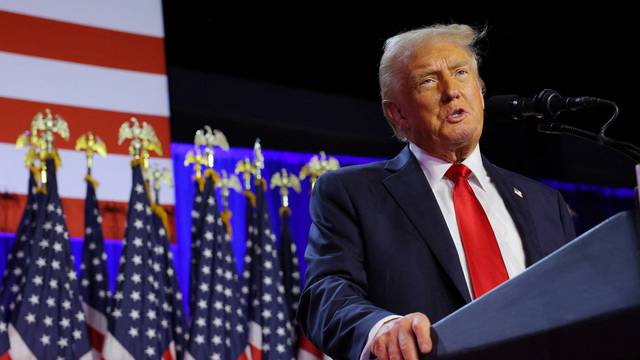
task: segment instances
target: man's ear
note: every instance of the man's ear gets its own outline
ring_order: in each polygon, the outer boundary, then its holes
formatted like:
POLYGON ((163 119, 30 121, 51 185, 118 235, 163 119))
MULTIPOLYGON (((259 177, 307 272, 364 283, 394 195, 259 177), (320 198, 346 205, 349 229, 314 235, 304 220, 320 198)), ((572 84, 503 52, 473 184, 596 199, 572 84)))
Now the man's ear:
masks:
POLYGON ((407 120, 404 116, 400 107, 394 102, 390 100, 384 100, 382 103, 383 109, 385 116, 393 125, 397 129, 402 131, 408 129, 408 124, 407 120))

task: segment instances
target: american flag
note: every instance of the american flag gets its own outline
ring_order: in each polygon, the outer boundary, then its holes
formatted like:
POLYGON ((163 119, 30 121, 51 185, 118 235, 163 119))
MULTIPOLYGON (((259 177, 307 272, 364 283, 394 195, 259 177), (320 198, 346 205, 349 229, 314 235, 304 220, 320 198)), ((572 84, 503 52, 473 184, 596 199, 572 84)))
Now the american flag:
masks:
POLYGON ((46 159, 47 173, 46 194, 39 192, 37 196, 42 198, 42 206, 38 206, 36 230, 31 243, 31 259, 26 266, 23 280, 16 284, 19 290, 15 300, 15 307, 10 306, 10 318, 9 333, 12 358, 65 359, 87 359, 91 358, 89 340, 87 335, 85 317, 81 303, 79 287, 69 244, 65 220, 57 189, 57 185, 54 162, 46 159))
POLYGON ((7 322, 9 311, 14 310, 9 307, 14 302, 19 290, 19 284, 23 281, 25 268, 30 258, 31 243, 36 227, 36 217, 38 206, 36 192, 37 186, 34 174, 35 169, 30 171, 27 200, 16 234, 15 240, 11 252, 7 258, 7 266, 4 271, 2 285, 0 292, 1 306, 4 311, 2 320, 7 322))
POLYGON ((161 255, 162 259, 161 266, 164 272, 163 283, 164 297, 163 309, 169 313, 171 336, 174 341, 177 359, 183 359, 183 355, 188 343, 188 330, 184 310, 184 300, 178 283, 172 251, 170 249, 167 228, 164 222, 168 220, 163 208, 158 205, 153 205, 154 219, 154 229, 153 234, 157 235, 156 253, 161 255))
POLYGON ((280 211, 281 221, 281 232, 278 253, 283 273, 283 282, 285 290, 285 297, 288 307, 293 330, 290 334, 294 348, 298 360, 310 360, 323 359, 323 354, 302 332, 296 319, 296 315, 298 308, 298 304, 301 291, 301 276, 296 244, 292 237, 290 227, 290 220, 291 210, 287 207, 281 207, 280 211))
MULTIPOLYGON (((9 360, 11 359, 9 355, 9 340, 7 334, 7 327, 6 323, 2 320, 0 320, 0 360, 9 360)), ((0 314, 3 318, 5 314, 0 314)))
POLYGON ((189 347, 187 359, 238 359, 243 353, 247 337, 246 320, 239 296, 237 269, 234 256, 232 252, 231 239, 224 227, 216 201, 212 172, 207 172, 205 188, 202 194, 204 204, 200 218, 203 219, 201 232, 203 238, 199 240, 201 247, 195 250, 202 254, 198 267, 195 271, 199 274, 194 296, 195 306, 192 316, 189 347))
POLYGON ((256 207, 248 224, 247 255, 245 259, 245 270, 244 275, 247 281, 250 304, 248 308, 249 330, 249 342, 247 351, 251 359, 293 359, 293 345, 291 337, 292 328, 289 318, 289 311, 284 297, 285 293, 282 281, 283 276, 278 258, 274 235, 272 231, 265 196, 266 183, 258 180, 256 188, 256 207))
POLYGON ((87 320, 89 339, 96 358, 98 358, 102 352, 105 337, 108 331, 108 321, 107 315, 110 308, 110 294, 107 281, 106 256, 103 242, 102 219, 98 205, 95 189, 95 180, 87 175, 86 180, 87 186, 84 211, 85 231, 81 269, 81 292, 84 310, 87 320))
POLYGON ((158 237, 154 235, 154 216, 139 162, 132 166, 132 186, 129 204, 123 250, 121 256, 112 310, 110 314, 109 331, 103 350, 104 358, 111 359, 176 359, 174 344, 172 337, 170 306, 166 301, 163 266, 165 254, 160 253, 158 237))
POLYGON ((192 219, 191 234, 191 264, 190 273, 189 296, 189 308, 190 314, 194 314, 196 305, 195 303, 196 299, 195 295, 198 284, 199 266, 201 240, 202 226, 203 201, 202 190, 200 186, 201 182, 197 180, 195 182, 195 192, 192 211, 191 214, 192 219))
POLYGON ((280 211, 281 223, 281 233, 278 251, 279 258, 283 275, 283 283, 285 291, 285 299, 288 306, 289 316, 294 330, 291 335, 293 344, 297 344, 298 336, 298 328, 295 316, 296 316, 301 289, 301 283, 300 268, 297 253, 296 245, 292 238, 289 226, 291 210, 287 207, 281 207, 280 211))

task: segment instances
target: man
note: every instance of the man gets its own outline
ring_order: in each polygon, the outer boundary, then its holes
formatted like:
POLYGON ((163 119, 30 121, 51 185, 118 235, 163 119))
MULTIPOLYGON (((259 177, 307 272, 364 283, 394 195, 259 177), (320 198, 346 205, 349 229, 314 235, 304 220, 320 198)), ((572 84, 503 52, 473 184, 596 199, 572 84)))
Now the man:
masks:
POLYGON ((311 207, 312 223, 307 251, 307 285, 302 295, 298 317, 305 332, 320 349, 335 359, 414 359, 431 351, 430 325, 513 276, 573 238, 575 234, 566 204, 558 192, 534 181, 495 166, 482 156, 478 145, 483 126, 483 84, 478 72, 478 60, 473 45, 479 36, 469 25, 434 25, 401 34, 387 40, 380 65, 380 85, 384 113, 397 136, 410 144, 396 157, 388 161, 344 168, 322 176, 315 185, 311 207))

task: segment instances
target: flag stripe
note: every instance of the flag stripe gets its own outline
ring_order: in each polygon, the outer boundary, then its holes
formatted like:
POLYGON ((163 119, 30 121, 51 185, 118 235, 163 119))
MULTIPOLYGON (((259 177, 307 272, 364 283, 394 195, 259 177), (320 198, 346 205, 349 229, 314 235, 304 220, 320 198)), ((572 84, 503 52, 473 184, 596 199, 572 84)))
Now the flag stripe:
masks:
POLYGON ((0 51, 0 97, 4 97, 114 111, 161 116, 169 116, 169 109, 167 76, 161 75, 130 71, 22 55, 0 51))
MULTIPOLYGON (((99 187, 95 190, 100 201, 112 201, 127 202, 127 189, 131 189, 131 179, 124 175, 130 168, 131 157, 127 155, 110 154, 106 157, 94 157, 93 177, 99 181, 99 187)), ((86 163, 85 156, 81 151, 58 150, 63 164, 58 170, 59 192, 61 197, 84 200, 86 188, 84 177, 86 173, 86 163)), ((12 174, 12 176, 0 176, 0 189, 6 192, 18 194, 26 194, 29 172, 24 168, 23 155, 27 152, 23 149, 15 149, 15 145, 0 142, 0 174, 12 174)), ((161 204, 175 204, 174 189, 163 184, 160 190, 161 204)), ((171 158, 150 158, 150 165, 173 170, 171 158)))
POLYGON ((100 312, 90 306, 85 302, 83 302, 83 309, 85 312, 89 332, 90 342, 93 348, 97 350, 101 353, 102 351, 106 335, 108 332, 108 325, 106 316, 100 312))
POLYGON ((89 339, 92 348, 98 351, 98 352, 102 352, 103 347, 104 343, 105 337, 102 333, 89 324, 87 324, 89 339))
POLYGON ((103 347, 104 351, 103 357, 104 356, 109 359, 128 360, 136 360, 122 344, 118 340, 116 337, 109 333, 106 337, 105 342, 103 347))
POLYGON ((17 13, 72 23, 143 35, 159 37, 164 37, 164 30, 161 1, 153 0, 138 0, 134 1, 126 0, 95 1, 75 0, 53 1, 27 0, 13 1, 0 1, 0 9, 17 13))
POLYGON ((160 74, 166 74, 164 58, 164 42, 162 38, 139 35, 67 23, 7 12, 0 11, 0 50, 14 53, 101 66, 160 74))
MULTIPOLYGON (((310 358, 317 359, 321 359, 323 356, 322 352, 318 350, 312 342, 303 334, 300 338, 299 343, 299 348, 302 353, 303 350, 306 354, 307 358, 312 359, 310 358)), ((299 354, 299 358, 300 360, 300 356, 299 354)))
MULTIPOLYGON (((54 145, 59 149, 74 149, 76 139, 85 132, 91 131, 105 142, 109 154, 119 154, 128 155, 128 145, 118 145, 118 132, 120 125, 134 116, 141 122, 147 122, 152 126, 161 142, 164 156, 168 157, 170 149, 170 127, 169 118, 165 116, 153 116, 138 114, 82 108, 80 107, 22 100, 0 97, 0 120, 3 124, 3 129, 0 133, 0 142, 15 143, 17 136, 31 127, 31 120, 38 112, 42 112, 47 108, 51 110, 54 115, 58 114, 66 120, 69 126, 70 134, 70 141, 57 140, 54 145)), ((128 194, 124 194, 122 198, 126 201, 128 194)))
MULTIPOLYGON (((101 213, 103 214, 103 230, 105 239, 117 240, 121 240, 123 236, 128 204, 127 202, 104 201, 100 200, 99 204, 101 213)), ((26 203, 26 195, 14 195, 0 198, 0 209, 7 210, 0 220, 0 232, 5 233, 15 233, 19 224, 21 212, 26 203)), ((84 238, 84 199, 76 199, 62 198, 61 200, 67 219, 68 230, 71 237, 78 238, 84 238)), ((174 224, 174 205, 162 205, 168 214, 170 227, 174 224)), ((175 244, 175 232, 173 228, 170 228, 170 242, 175 244)))
POLYGON ((17 330, 12 324, 8 324, 8 334, 10 342, 10 349, 9 353, 11 358, 14 359, 36 360, 36 358, 30 350, 20 334, 17 330))
POLYGON ((162 355, 162 359, 165 360, 173 360, 175 359, 173 355, 171 346, 167 348, 162 355))

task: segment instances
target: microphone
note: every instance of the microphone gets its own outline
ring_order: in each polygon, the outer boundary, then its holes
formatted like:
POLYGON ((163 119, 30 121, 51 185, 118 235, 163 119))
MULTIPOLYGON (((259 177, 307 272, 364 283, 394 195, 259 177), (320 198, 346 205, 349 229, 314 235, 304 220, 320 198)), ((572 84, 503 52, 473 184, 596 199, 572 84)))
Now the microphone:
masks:
POLYGON ((545 89, 532 98, 522 97, 515 95, 499 95, 490 97, 486 102, 485 111, 488 118, 493 121, 516 120, 520 120, 526 117, 535 117, 541 119, 553 119, 563 112, 579 110, 597 105, 603 103, 603 100, 593 97, 562 97, 556 90, 545 89))

